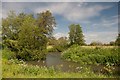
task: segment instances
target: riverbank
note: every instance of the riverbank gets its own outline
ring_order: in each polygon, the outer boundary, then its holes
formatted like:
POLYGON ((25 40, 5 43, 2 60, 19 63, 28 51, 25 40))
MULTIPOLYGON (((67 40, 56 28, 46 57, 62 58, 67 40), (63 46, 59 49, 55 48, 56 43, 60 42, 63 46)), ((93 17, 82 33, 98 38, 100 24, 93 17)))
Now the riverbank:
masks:
POLYGON ((93 72, 91 72, 89 68, 85 68, 80 72, 74 73, 76 72, 66 72, 58 71, 57 69, 57 71, 53 68, 55 67, 48 67, 50 68, 44 67, 40 67, 36 65, 37 66, 29 65, 26 64, 22 61, 18 61, 12 60, 12 61, 4 59, 2 61, 2 67, 3 65, 2 70, 3 73, 2 74, 3 78, 113 78, 113 76, 100 74, 96 74, 93 72))
MULTIPOLYGON (((49 53, 46 57, 46 61, 41 61, 44 63, 46 63, 44 64, 48 66, 45 66, 40 64, 41 66, 37 65, 39 64, 32 65, 31 63, 29 64, 22 60, 18 60, 13 57, 15 56, 11 56, 15 54, 14 53, 8 49, 4 49, 3 51, 2 49, 2 55, 3 53, 2 58, 3 56, 2 61, 2 74, 3 78, 109 78, 120 77, 116 75, 114 76, 110 70, 109 67, 111 68, 108 64, 107 68, 106 66, 104 70, 107 70, 110 72, 108 73, 101 73, 100 70, 96 71, 90 70, 92 69, 88 66, 82 65, 81 67, 81 64, 69 61, 62 60, 61 58, 61 54, 59 53, 49 53), (59 69, 58 68, 57 70, 55 66, 59 67, 63 67, 59 69), (73 72, 72 70, 73 68, 73 72), (62 69, 64 70, 61 70, 62 69), (65 70, 67 71, 64 71, 65 70), (72 71, 69 71, 70 70, 72 71)), ((39 62, 38 60, 37 62, 39 62)))
POLYGON ((118 53, 119 55, 119 48, 117 47, 106 47, 108 48, 104 47, 96 47, 92 48, 88 47, 83 47, 76 45, 74 45, 72 46, 63 52, 62 53, 62 58, 69 61, 79 62, 81 64, 97 64, 108 65, 106 64, 111 65, 120 65, 120 61, 119 57, 118 53))

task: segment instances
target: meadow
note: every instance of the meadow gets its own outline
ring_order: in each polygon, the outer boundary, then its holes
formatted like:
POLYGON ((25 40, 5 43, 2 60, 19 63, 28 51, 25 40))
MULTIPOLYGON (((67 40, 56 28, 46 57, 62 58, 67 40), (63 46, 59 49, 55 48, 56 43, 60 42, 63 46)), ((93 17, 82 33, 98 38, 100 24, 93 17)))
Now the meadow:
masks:
MULTIPOLYGON (((81 70, 77 72, 62 72, 64 71, 54 69, 54 67, 47 67, 43 66, 41 67, 37 65, 30 65, 26 64, 26 62, 22 60, 19 60, 14 57, 14 52, 13 52, 6 48, 3 50, 2 51, 2 74, 3 78, 110 78, 119 77, 118 75, 114 76, 111 70, 113 68, 115 68, 113 66, 118 64, 117 57, 116 59, 117 55, 118 54, 110 55, 109 52, 104 54, 107 54, 107 57, 106 55, 104 56, 103 57, 103 53, 99 52, 102 56, 98 55, 95 55, 95 53, 97 52, 92 48, 82 48, 78 46, 72 46, 72 47, 62 53, 62 59, 70 60, 71 61, 80 62, 81 59, 81 62, 84 62, 84 63, 82 70, 81 70), (108 62, 105 64, 107 64, 105 68, 107 69, 105 70, 108 70, 107 74, 99 73, 101 72, 97 73, 95 73, 90 69, 91 68, 87 66, 84 64, 94 63, 98 64, 96 63, 100 61, 101 61, 102 64, 106 59, 107 61, 108 55, 109 54, 109 56, 114 56, 112 57, 110 58, 113 60, 108 60, 108 61, 113 64, 108 64, 108 62), (88 57, 89 54, 93 54, 95 56, 89 57, 88 57), (94 60, 95 61, 89 60, 92 58, 93 59, 97 58, 96 61, 94 60), (76 57, 77 54, 77 57, 79 53, 79 58, 76 57), (93 52, 91 51, 95 51, 95 52, 91 53, 88 52, 93 52), (105 59, 105 60, 103 59, 101 58, 104 57, 105 59), (82 50, 83 51, 78 51, 78 50, 82 50), (69 55, 66 54, 69 52, 69 55), (84 57, 80 57, 80 55, 82 56, 84 57), (72 49, 72 53, 71 51, 72 49), (79 48, 81 49, 78 49, 79 48), (110 62, 111 61, 113 62, 110 62)), ((115 51, 117 52, 117 50, 113 50, 115 51)), ((98 49, 100 50, 102 49, 98 49)), ((112 50, 114 49, 110 49, 112 50)), ((83 63, 81 63, 79 63, 81 64, 83 63)))

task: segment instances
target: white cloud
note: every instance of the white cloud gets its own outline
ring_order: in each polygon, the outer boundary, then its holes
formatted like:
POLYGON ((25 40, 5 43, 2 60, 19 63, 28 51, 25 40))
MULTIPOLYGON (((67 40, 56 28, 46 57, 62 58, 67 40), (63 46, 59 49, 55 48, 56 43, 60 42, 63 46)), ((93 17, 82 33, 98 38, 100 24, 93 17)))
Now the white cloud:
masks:
POLYGON ((16 0, 18 1, 12 0, 2 0, 2 2, 83 2, 87 0, 56 0, 58 1, 54 0, 16 0))
POLYGON ((115 16, 111 16, 106 18, 104 17, 102 19, 99 19, 99 21, 96 22, 91 22, 92 25, 91 26, 92 29, 101 30, 101 31, 104 31, 107 30, 109 32, 109 31, 114 31, 115 32, 115 31, 118 32, 118 15, 115 16), (108 30, 109 30, 109 31, 108 30))
POLYGON ((53 36, 57 39, 61 37, 68 37, 68 33, 61 33, 59 32, 53 35, 53 36))
POLYGON ((115 41, 115 40, 117 36, 118 32, 88 32, 84 34, 85 36, 86 43, 91 43, 93 41, 99 41, 103 43, 109 43, 111 41, 115 41))
POLYGON ((87 6, 87 3, 81 2, 82 3, 77 3, 77 5, 73 3, 62 3, 48 4, 47 6, 39 7, 36 9, 35 8, 35 13, 37 13, 44 10, 49 10, 53 12, 54 14, 58 14, 63 16, 67 19, 71 21, 75 21, 87 19, 95 16, 99 16, 101 11, 112 7, 110 6, 95 5, 87 6))
POLYGON ((7 14, 8 12, 2 9, 1 18, 6 18, 7 16, 7 14))
MULTIPOLYGON (((25 7, 26 9, 28 8, 32 10, 33 12, 37 13, 45 10, 49 10, 53 12, 52 13, 61 15, 63 16, 70 21, 78 21, 84 23, 84 24, 87 23, 87 24, 91 22, 90 20, 89 22, 89 18, 97 16, 99 16, 101 11, 111 8, 111 6, 105 6, 104 4, 104 6, 96 4, 91 5, 87 6, 89 5, 86 3, 82 3, 83 2, 79 3, 48 3, 45 5, 44 6, 40 5, 32 6, 31 4, 19 3, 19 5, 17 4, 5 3, 3 9, 2 8, 2 13, 3 17, 6 17, 8 12, 10 11, 8 10, 14 10, 18 13, 24 11, 25 7)), ((92 42, 90 41, 95 41, 108 42, 112 40, 116 40, 115 39, 117 35, 117 31, 115 33, 115 31, 116 30, 118 30, 117 29, 115 25, 117 24, 117 16, 114 16, 114 17, 106 19, 107 18, 103 18, 100 22, 94 23, 96 22, 92 22, 93 25, 90 27, 88 28, 97 28, 97 30, 101 29, 102 30, 101 28, 108 28, 108 30, 110 29, 114 29, 114 32, 110 31, 102 32, 98 31, 100 32, 95 31, 97 32, 86 32, 85 35, 85 39, 87 42, 88 43, 92 42)), ((66 33, 61 33, 59 32, 53 35, 58 39, 58 38, 68 36, 68 34, 66 33)), ((54 28, 54 29, 58 29, 56 28, 58 27, 54 28)))
POLYGON ((16 14, 20 13, 25 11, 25 9, 29 9, 33 6, 30 4, 25 4, 25 2, 6 2, 8 3, 4 2, 2 4, 2 17, 5 18, 7 17, 9 12, 11 11, 15 11, 16 14))
POLYGON ((116 38, 118 34, 118 15, 114 16, 106 17, 102 17, 102 19, 98 19, 100 20, 96 22, 92 21, 90 22, 91 26, 89 28, 91 29, 87 31, 89 32, 85 32, 84 36, 85 34, 85 39, 87 43, 91 43, 93 41, 99 41, 105 43, 109 43, 111 41, 115 41, 116 38))
MULTIPOLYGON (((62 3, 58 2, 55 2, 57 3, 47 3, 44 5, 34 5, 34 3, 32 4, 33 3, 28 4, 27 2, 27 4, 23 3, 15 3, 17 4, 13 3, 15 4, 11 3, 7 3, 3 4, 4 6, 2 10, 3 10, 3 18, 5 14, 5 18, 7 14, 10 10, 13 10, 17 12, 17 13, 22 12, 26 9, 29 9, 35 13, 38 13, 46 10, 50 10, 53 14, 58 14, 64 17, 70 21, 75 21, 73 22, 78 21, 82 20, 81 21, 85 19, 88 19, 95 16, 99 16, 101 11, 107 9, 111 8, 111 6, 104 6, 97 4, 89 5, 88 7, 88 3, 83 2, 75 3, 69 3, 71 2, 67 3, 63 2, 64 3, 60 2, 62 3)), ((40 4, 42 4, 41 2, 40 4)))
POLYGON ((3 2, 119 2, 119 0, 15 0, 17 1, 13 0, 0 0, 3 2))
POLYGON ((54 30, 58 29, 58 27, 53 27, 54 30))
MULTIPOLYGON (((85 38, 84 36, 84 38, 87 44, 88 44, 94 41, 98 41, 104 43, 109 43, 111 41, 115 41, 117 37, 118 33, 119 32, 88 32, 84 33, 85 38)), ((69 35, 67 34, 69 33, 61 33, 59 32, 53 35, 56 39, 57 39, 61 37, 67 37, 67 39, 69 35)))

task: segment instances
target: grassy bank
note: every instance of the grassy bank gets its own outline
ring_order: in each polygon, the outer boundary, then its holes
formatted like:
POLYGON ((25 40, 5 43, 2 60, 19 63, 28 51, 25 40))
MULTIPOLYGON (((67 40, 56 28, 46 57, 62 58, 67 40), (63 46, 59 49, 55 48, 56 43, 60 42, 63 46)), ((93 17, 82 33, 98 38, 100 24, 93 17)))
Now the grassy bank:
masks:
POLYGON ((111 77, 113 76, 102 75, 104 74, 99 74, 99 75, 92 72, 89 68, 85 68, 80 72, 77 73, 73 72, 69 72, 71 73, 67 72, 57 71, 52 67, 48 68, 46 67, 42 67, 30 65, 27 65, 24 61, 15 59, 14 57, 14 53, 12 52, 8 49, 4 49, 2 52, 3 56, 2 57, 2 74, 3 78, 80 78, 87 77, 85 78, 89 77, 94 78, 94 77, 101 78, 111 77))
POLYGON ((119 51, 117 50, 120 50, 116 47, 110 48, 99 47, 93 48, 88 48, 82 47, 75 45, 72 46, 67 50, 62 53, 62 58, 65 59, 69 61, 79 62, 81 64, 102 64, 107 65, 105 64, 115 65, 119 65, 120 63, 119 64, 120 60, 119 55, 118 56, 119 51))
POLYGON ((2 52, 2 74, 3 78, 108 78, 115 77, 111 74, 106 74, 98 73, 94 73, 89 67, 85 67, 85 66, 82 68, 83 69, 77 72, 63 72, 60 70, 55 70, 54 67, 50 67, 48 68, 43 66, 43 67, 38 66, 28 65, 22 60, 18 60, 15 58, 14 57, 14 53, 8 49, 4 49, 2 52))
POLYGON ((91 71, 90 70, 89 68, 85 68, 80 72, 74 73, 76 72, 69 72, 71 73, 67 72, 57 71, 52 67, 49 68, 45 67, 34 66, 25 64, 23 61, 9 60, 3 59, 2 62, 3 62, 2 65, 3 63, 2 71, 3 73, 2 74, 4 78, 103 78, 112 77, 114 76, 109 76, 101 74, 96 74, 91 71))

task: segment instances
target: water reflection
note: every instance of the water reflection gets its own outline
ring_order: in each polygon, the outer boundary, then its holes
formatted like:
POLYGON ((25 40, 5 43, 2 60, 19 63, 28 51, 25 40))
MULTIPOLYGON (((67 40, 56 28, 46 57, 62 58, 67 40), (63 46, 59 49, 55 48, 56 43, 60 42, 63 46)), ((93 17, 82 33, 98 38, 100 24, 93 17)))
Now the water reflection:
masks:
MULTIPOLYGON (((83 64, 82 66, 78 63, 67 61, 61 59, 61 54, 59 53, 49 53, 48 55, 47 53, 46 60, 44 61, 31 61, 27 62, 27 64, 32 65, 44 66, 48 67, 52 67, 53 66, 56 70, 60 70, 66 72, 78 72, 82 71, 83 67, 83 64)), ((95 66, 97 65, 88 65, 88 67, 91 66, 91 69, 95 72, 97 72, 104 73, 105 71, 104 67, 106 66, 100 65, 95 66)), ((115 71, 120 70, 120 68, 119 70, 116 66, 116 70, 113 71, 115 71)), ((86 66, 87 68, 87 65, 86 66)))
POLYGON ((67 72, 73 71, 71 72, 78 72, 80 65, 81 64, 73 62, 62 60, 61 58, 61 54, 59 53, 49 53, 48 55, 47 53, 46 60, 44 61, 31 61, 25 62, 30 65, 32 64, 33 65, 44 66, 49 67, 54 66, 55 69, 64 71, 64 72, 68 71, 67 72))

